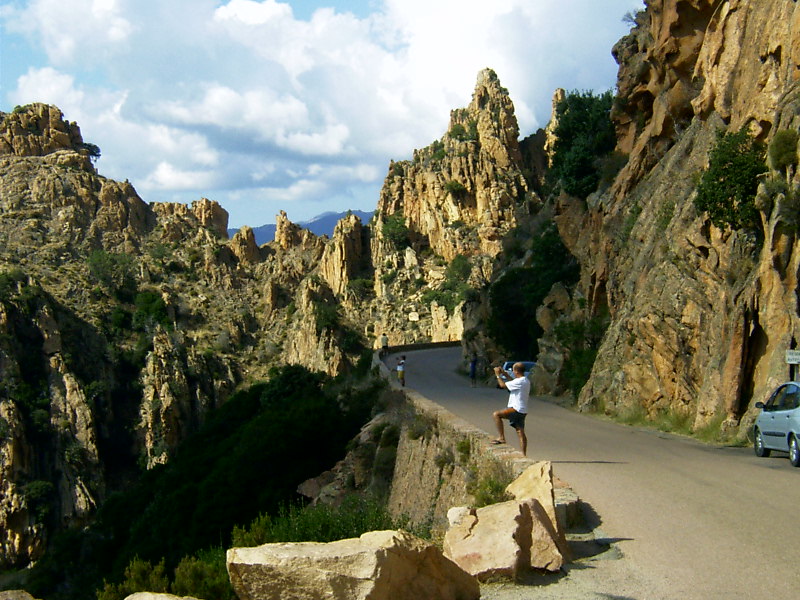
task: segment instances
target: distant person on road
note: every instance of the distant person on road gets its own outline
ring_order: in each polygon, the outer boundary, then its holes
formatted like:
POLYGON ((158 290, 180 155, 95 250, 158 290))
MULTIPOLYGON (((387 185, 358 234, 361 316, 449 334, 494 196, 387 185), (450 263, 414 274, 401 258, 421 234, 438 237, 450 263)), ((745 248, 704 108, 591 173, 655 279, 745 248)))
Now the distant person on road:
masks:
POLYGON ((478 358, 476 353, 473 353, 470 361, 469 368, 469 375, 471 383, 471 387, 476 387, 477 366, 478 358))
POLYGON ((527 413, 527 402, 530 391, 530 382, 524 375, 524 365, 518 361, 512 366, 513 379, 509 379, 507 373, 499 366, 494 368, 499 387, 509 390, 508 408, 494 412, 493 416, 498 432, 499 438, 492 440, 492 444, 501 444, 506 443, 502 419, 508 419, 510 426, 516 429, 520 442, 522 454, 526 456, 527 448, 527 438, 524 430, 525 420, 527 413))
POLYGON ((398 359, 396 370, 397 370, 397 374, 398 380, 403 388, 405 385, 405 354, 398 359))
POLYGON ((380 350, 379 357, 382 358, 387 357, 388 353, 389 342, 388 337, 385 333, 382 333, 379 339, 380 346, 380 350))

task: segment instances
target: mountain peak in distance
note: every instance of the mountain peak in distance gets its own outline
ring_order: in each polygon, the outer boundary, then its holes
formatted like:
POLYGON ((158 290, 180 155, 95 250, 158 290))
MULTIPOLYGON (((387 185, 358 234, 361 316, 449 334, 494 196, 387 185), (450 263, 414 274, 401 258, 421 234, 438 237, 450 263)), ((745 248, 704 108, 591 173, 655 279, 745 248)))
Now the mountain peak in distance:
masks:
MULTIPOLYGON (((349 213, 354 214, 360 218, 363 223, 367 223, 371 218, 374 211, 369 211, 351 210, 342 212, 327 211, 316 216, 307 221, 303 221, 296 223, 301 227, 310 231, 316 235, 324 235, 331 237, 336 224, 349 213)), ((258 227, 252 227, 254 233, 256 244, 260 246, 274 240, 276 224, 266 224, 258 227)), ((229 229, 228 234, 230 238, 239 230, 237 229, 229 229)))

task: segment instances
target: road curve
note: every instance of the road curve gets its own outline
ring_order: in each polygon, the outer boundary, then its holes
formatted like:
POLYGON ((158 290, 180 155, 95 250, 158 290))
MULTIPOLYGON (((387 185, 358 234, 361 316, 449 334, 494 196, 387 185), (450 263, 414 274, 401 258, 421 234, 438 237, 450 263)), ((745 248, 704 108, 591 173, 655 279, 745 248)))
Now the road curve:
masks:
MULTIPOLYGON (((631 581, 592 597, 617 597, 624 590, 629 598, 733 599, 737 598, 778 600, 800 597, 800 569, 797 564, 797 535, 800 530, 800 469, 791 468, 785 455, 757 459, 751 449, 705 445, 686 438, 618 424, 568 410, 553 403, 531 397, 526 429, 529 441, 528 457, 552 461, 555 475, 567 482, 600 517, 602 531, 622 553, 625 572, 634 579, 638 593, 631 594, 631 581)), ((495 432, 490 412, 506 406, 507 392, 491 387, 470 388, 468 379, 455 371, 461 362, 460 347, 405 352, 407 386, 489 433, 495 432)), ((507 430, 506 439, 518 449, 516 435, 507 430)), ((385 360, 390 368, 396 363, 394 355, 385 360)))

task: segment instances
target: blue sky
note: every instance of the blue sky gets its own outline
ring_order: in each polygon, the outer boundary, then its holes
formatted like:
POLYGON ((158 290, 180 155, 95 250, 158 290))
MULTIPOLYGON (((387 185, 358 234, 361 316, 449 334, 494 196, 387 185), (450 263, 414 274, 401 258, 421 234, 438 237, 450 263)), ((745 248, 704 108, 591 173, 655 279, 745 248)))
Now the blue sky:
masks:
POLYGON ((285 210, 292 221, 304 221, 326 211, 374 210, 389 161, 411 158, 413 150, 427 145, 446 131, 450 110, 468 105, 480 69, 493 67, 514 101, 522 137, 547 124, 554 88, 603 90, 614 87, 617 67, 611 56, 612 45, 629 30, 621 17, 644 6, 641 0, 381 0, 280 2, 269 0, 0 0, 0 110, 8 112, 21 103, 44 102, 57 105, 69 120, 79 123, 84 139, 101 147, 98 171, 109 178, 131 181, 145 201, 190 202, 204 196, 220 202, 230 214, 230 226, 271 224, 278 211, 285 210))

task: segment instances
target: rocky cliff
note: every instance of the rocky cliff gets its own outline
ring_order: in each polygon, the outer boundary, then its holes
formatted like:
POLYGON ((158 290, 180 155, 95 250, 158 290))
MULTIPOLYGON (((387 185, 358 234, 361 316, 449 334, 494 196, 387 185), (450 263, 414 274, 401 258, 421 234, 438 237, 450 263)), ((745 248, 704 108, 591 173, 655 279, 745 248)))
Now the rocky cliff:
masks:
MULTIPOLYGON (((615 45, 614 54, 620 64, 617 99, 613 113, 618 135, 618 149, 629 154, 629 161, 608 191, 591 195, 586 203, 562 196, 558 203, 560 232, 582 267, 581 281, 573 296, 588 300, 588 314, 609 311, 611 324, 601 344, 592 374, 578 401, 582 408, 593 407, 614 415, 641 410, 648 419, 669 413, 685 420, 696 430, 710 426, 744 436, 754 415, 754 403, 788 375, 783 352, 798 345, 796 210, 795 198, 800 180, 794 175, 778 193, 767 182, 783 175, 773 172, 760 187, 757 201, 764 229, 754 235, 716 227, 694 204, 697 175, 707 167, 717 130, 736 131, 743 127, 766 144, 780 130, 800 128, 800 7, 793 1, 762 2, 742 0, 650 0, 630 35, 615 45)), ((575 302, 566 313, 579 311, 575 302)))
POLYGON ((23 565, 41 556, 51 530, 85 522, 105 496, 135 472, 168 461, 172 450, 241 384, 265 379, 270 366, 295 363, 336 376, 354 369, 382 331, 388 333, 392 344, 460 339, 473 310, 464 294, 438 290, 447 279, 447 266, 457 254, 468 255, 467 275, 471 286, 481 287, 491 278, 504 236, 531 212, 532 195, 522 174, 517 126, 509 96, 490 70, 480 73, 472 105, 454 112, 449 132, 431 147, 418 151, 416 161, 391 165, 376 222, 365 224, 352 214, 341 220, 330 239, 309 233, 278 214, 275 241, 259 247, 247 226, 228 240, 226 212, 217 203, 203 198, 189 205, 145 203, 130 184, 110 180, 97 173, 92 162, 100 150, 82 139, 78 125, 65 121, 58 108, 35 103, 0 116, 0 407, 0 567, 23 565), (387 242, 384 225, 388 215, 398 215, 403 241, 387 242))
POLYGON ((698 174, 707 168, 718 131, 745 128, 766 145, 779 131, 800 128, 800 10, 793 0, 651 0, 613 52, 620 65, 617 97, 612 111, 618 150, 628 161, 606 188, 583 198, 540 196, 556 126, 521 141, 511 101, 492 70, 481 71, 470 106, 454 110, 444 135, 406 161, 391 162, 372 222, 349 215, 338 224, 331 238, 317 236, 278 216, 274 242, 259 247, 249 227, 227 239, 227 214, 218 204, 205 198, 188 205, 145 203, 130 184, 102 178, 91 162, 98 152, 56 108, 37 104, 0 115, 0 537, 0 567, 25 564, 41 556, 50 530, 84 522, 109 491, 121 485, 136 469, 168 461, 173 448, 240 385, 265 378, 271 365, 297 363, 335 375, 354 370, 382 332, 393 344, 462 340, 466 352, 481 347, 490 358, 500 358, 486 330, 490 289, 506 267, 529 266, 532 251, 522 244, 542 221, 553 215, 563 242, 580 263, 579 283, 553 287, 536 314, 543 330, 536 384, 539 392, 563 392, 563 368, 571 354, 557 334, 560 325, 598 318, 605 326, 588 382, 577 397, 578 406, 617 415, 636 411, 653 420, 667 414, 692 426, 744 436, 754 414, 753 404, 788 373, 782 354, 798 342, 797 176, 793 169, 767 173, 756 201, 762 225, 757 233, 718 227, 694 205, 698 174))

